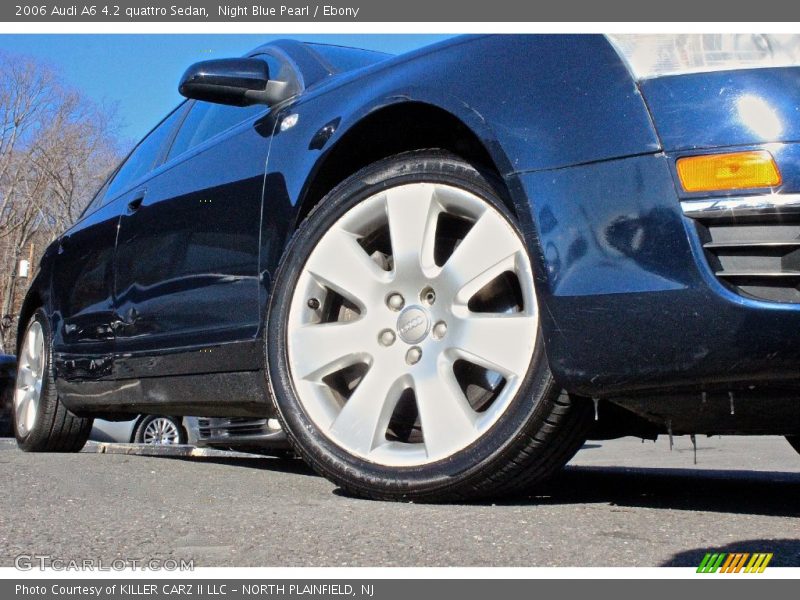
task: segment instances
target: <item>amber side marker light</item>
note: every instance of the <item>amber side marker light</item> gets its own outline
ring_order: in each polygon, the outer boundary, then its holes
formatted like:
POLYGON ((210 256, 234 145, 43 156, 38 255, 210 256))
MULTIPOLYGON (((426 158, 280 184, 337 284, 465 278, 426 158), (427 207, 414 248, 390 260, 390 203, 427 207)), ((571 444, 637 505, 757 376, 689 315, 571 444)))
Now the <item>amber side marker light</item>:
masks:
POLYGON ((781 175, 771 154, 766 151, 747 151, 742 152, 684 157, 677 160, 677 171, 684 190, 688 192, 696 192, 771 187, 781 184, 781 175))

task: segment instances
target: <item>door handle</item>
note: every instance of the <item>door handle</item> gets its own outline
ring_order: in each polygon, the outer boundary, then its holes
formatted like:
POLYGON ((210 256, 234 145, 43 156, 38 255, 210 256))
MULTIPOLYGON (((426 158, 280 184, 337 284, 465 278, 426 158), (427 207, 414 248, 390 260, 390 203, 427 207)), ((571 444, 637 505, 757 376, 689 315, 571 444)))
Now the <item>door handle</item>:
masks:
POLYGON ((144 199, 144 194, 141 194, 128 202, 127 206, 129 215, 138 211, 142 204, 144 199))

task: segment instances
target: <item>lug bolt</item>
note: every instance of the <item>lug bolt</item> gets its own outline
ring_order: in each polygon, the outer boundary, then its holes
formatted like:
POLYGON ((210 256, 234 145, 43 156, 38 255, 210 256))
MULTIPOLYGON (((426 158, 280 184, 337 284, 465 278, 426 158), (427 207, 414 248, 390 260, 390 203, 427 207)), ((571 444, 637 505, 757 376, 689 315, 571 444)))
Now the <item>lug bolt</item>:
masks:
POLYGON ((384 329, 379 335, 379 343, 384 346, 389 346, 393 344, 396 338, 395 333, 389 329, 384 329))
POLYGON ((422 350, 418 347, 414 346, 407 351, 406 356, 406 360, 407 364, 412 365, 418 363, 421 358, 422 354, 422 350))
POLYGON ((443 321, 438 321, 434 326, 432 330, 432 335, 436 340, 440 340, 446 335, 447 329, 447 324, 443 321))
POLYGON ((402 309, 405 303, 403 296, 398 293, 393 293, 388 296, 386 301, 389 308, 393 310, 398 311, 402 309))
POLYGON ((436 299, 436 295, 433 289, 429 287, 425 287, 420 294, 420 299, 424 302, 429 305, 433 305, 436 299))
POLYGON ((317 298, 313 297, 307 301, 307 305, 311 310, 315 310, 319 309, 320 305, 320 301, 317 298))

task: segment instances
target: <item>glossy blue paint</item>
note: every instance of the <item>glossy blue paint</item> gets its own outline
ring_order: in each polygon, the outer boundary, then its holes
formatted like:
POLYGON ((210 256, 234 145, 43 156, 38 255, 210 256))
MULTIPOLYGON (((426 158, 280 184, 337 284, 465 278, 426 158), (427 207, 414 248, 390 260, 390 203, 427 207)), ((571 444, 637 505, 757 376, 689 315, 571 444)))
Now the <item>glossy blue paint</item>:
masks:
MULTIPOLYGON (((116 350, 121 353, 200 344, 230 342, 255 337, 260 319, 258 271, 263 170, 270 137, 263 134, 256 115, 218 139, 202 144, 167 162, 141 187, 136 186, 133 196, 141 195, 141 205, 133 212, 127 209, 121 217, 114 262, 115 282, 115 308, 122 323, 116 330, 116 350), (237 160, 229 160, 231 150, 236 152, 237 160)), ((121 202, 127 207, 129 196, 121 202)))
POLYGON ((641 81, 640 86, 654 120, 655 126, 665 150, 672 151, 796 141, 800 140, 800 120, 798 113, 800 102, 800 68, 769 68, 680 75, 641 81))
POLYGON ((683 290, 692 284, 693 261, 666 159, 663 155, 649 155, 528 174, 522 178, 527 195, 532 199, 541 257, 540 281, 546 297, 594 296, 683 290))
POLYGON ((686 197, 675 178, 675 159, 702 148, 722 152, 734 147, 766 147, 775 154, 785 180, 775 192, 795 192, 800 186, 800 149, 789 141, 799 138, 797 68, 681 76, 641 82, 641 90, 603 36, 465 36, 349 72, 338 73, 301 43, 280 41, 250 53, 269 52, 295 75, 301 93, 216 135, 182 156, 169 157, 170 135, 153 170, 137 180, 118 198, 86 216, 47 252, 32 294, 44 299, 57 333, 55 348, 62 389, 76 409, 100 411, 116 407, 142 412, 135 404, 164 402, 165 390, 189 393, 198 401, 160 405, 161 412, 204 414, 253 413, 253 398, 203 397, 204 386, 181 384, 179 375, 240 372, 258 373, 263 367, 263 326, 273 275, 295 226, 331 187, 366 164, 396 152, 440 144, 494 171, 503 179, 537 267, 537 284, 547 353, 558 382, 571 392, 603 397, 748 382, 795 379, 800 352, 800 306, 745 299, 717 281, 706 262, 694 227, 682 216, 679 200, 686 197), (92 382, 103 379, 102 402, 88 400, 92 382), (206 241, 202 256, 187 260, 197 236, 206 241), (158 384, 122 385, 160 376, 166 379, 158 384))
POLYGON ((566 388, 577 393, 594 396, 613 396, 648 390, 723 385, 735 382, 795 378, 800 352, 800 311, 796 305, 781 305, 742 298, 719 283, 708 268, 692 225, 683 217, 669 171, 669 159, 660 154, 529 174, 523 178, 526 191, 534 200, 537 231, 541 246, 539 291, 548 356, 557 378, 566 388))
POLYGON ((335 115, 343 116, 341 134, 362 116, 386 104, 408 101, 426 102, 442 108, 471 126, 483 138, 502 174, 559 167, 657 151, 660 147, 640 93, 623 63, 604 36, 509 36, 468 36, 456 38, 378 64, 362 72, 346 74, 310 89, 296 104, 298 110, 305 106, 315 111, 324 106, 325 120, 335 115))
POLYGON ((113 275, 113 259, 120 213, 116 204, 108 204, 84 218, 51 246, 43 258, 42 272, 50 274, 52 279, 46 282, 42 281, 44 289, 52 289, 53 310, 61 326, 54 330, 54 351, 58 352, 67 347, 80 348, 88 354, 109 352, 108 342, 113 340, 114 300, 112 296, 113 275))

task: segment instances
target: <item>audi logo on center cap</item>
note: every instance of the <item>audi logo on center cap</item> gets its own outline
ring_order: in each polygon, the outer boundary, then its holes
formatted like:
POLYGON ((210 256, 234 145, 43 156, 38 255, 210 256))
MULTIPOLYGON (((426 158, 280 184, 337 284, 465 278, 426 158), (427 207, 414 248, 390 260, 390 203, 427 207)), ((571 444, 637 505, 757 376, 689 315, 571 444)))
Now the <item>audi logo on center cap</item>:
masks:
POLYGON ((430 327, 430 320, 427 312, 424 308, 417 306, 409 306, 399 315, 397 323, 397 331, 400 338, 405 342, 411 344, 415 344, 421 342, 428 334, 430 327))
POLYGON ((401 334, 406 333, 410 331, 416 327, 424 324, 424 318, 421 316, 416 316, 411 320, 405 323, 400 330, 401 334))

